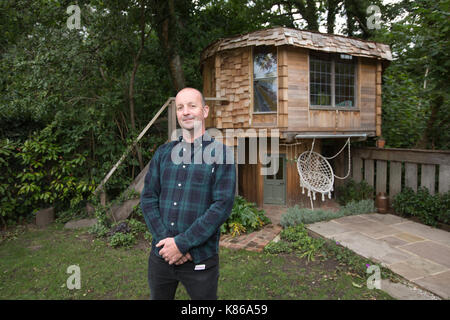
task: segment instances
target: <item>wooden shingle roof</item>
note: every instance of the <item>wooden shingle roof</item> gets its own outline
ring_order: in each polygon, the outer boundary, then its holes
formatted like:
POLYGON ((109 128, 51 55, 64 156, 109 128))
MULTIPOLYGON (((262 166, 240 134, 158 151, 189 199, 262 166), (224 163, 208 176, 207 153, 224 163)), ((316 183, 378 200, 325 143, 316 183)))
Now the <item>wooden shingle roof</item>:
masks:
POLYGON ((204 60, 220 51, 251 46, 272 45, 276 46, 285 45, 289 45, 332 53, 342 53, 357 56, 387 60, 392 62, 392 57, 390 47, 385 44, 337 35, 327 34, 282 27, 261 30, 233 37, 221 39, 211 44, 203 50, 201 58, 204 60))

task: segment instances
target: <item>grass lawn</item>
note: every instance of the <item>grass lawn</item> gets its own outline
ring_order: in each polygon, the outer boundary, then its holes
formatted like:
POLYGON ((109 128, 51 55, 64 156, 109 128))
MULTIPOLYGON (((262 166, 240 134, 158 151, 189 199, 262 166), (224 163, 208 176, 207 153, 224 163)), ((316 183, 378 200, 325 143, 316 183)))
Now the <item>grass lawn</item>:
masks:
MULTIPOLYGON (((85 230, 65 230, 62 225, 54 224, 46 229, 39 229, 29 224, 23 233, 17 233, 14 239, 2 242, 0 246, 0 299, 148 299, 147 268, 149 245, 144 241, 129 249, 109 247, 104 240, 96 239, 85 230), (66 282, 71 274, 65 273, 70 265, 79 265, 81 272, 81 289, 68 290, 66 282)), ((379 290, 369 290, 366 286, 366 278, 351 272, 349 268, 333 258, 321 259, 309 261, 294 254, 277 254, 259 253, 221 248, 220 259, 219 299, 366 299, 393 299, 386 293, 379 290)), ((181 283, 176 294, 176 299, 190 299, 181 283)))

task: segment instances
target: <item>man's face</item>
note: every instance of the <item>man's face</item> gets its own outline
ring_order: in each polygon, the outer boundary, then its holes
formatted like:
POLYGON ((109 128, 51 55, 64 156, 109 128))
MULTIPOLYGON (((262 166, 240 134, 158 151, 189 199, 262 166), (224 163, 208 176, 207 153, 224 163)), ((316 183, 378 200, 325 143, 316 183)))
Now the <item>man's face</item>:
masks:
POLYGON ((204 126, 204 120, 208 115, 209 109, 206 105, 202 108, 202 101, 201 96, 199 92, 193 89, 188 88, 180 91, 177 95, 175 100, 176 106, 177 119, 179 124, 183 129, 191 131, 195 128, 201 130, 204 126))

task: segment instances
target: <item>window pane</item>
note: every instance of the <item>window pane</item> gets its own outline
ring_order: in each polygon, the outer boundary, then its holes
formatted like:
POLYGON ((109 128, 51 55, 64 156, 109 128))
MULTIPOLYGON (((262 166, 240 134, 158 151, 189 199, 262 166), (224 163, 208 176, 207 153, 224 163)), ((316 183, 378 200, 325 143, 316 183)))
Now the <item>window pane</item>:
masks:
POLYGON ((277 111, 277 93, 278 89, 277 84, 277 60, 276 47, 270 46, 258 46, 254 48, 253 66, 254 78, 253 88, 254 94, 254 112, 268 112, 277 111))
POLYGON ((254 48, 254 79, 272 77, 277 77, 277 61, 276 48, 269 46, 258 46, 254 48))
POLYGON ((270 78, 268 79, 264 79, 254 80, 254 112, 260 112, 277 111, 277 78, 270 78))
POLYGON ((279 168, 277 173, 276 174, 276 179, 279 180, 283 180, 283 158, 281 157, 279 157, 279 168))
POLYGON ((310 57, 310 103, 313 105, 331 105, 331 61, 325 60, 320 59, 315 57, 310 57))
POLYGON ((347 59, 347 61, 339 59, 335 63, 335 105, 338 106, 351 107, 355 105, 354 88, 355 82, 354 84, 355 79, 354 75, 355 71, 355 65, 351 59, 347 59))

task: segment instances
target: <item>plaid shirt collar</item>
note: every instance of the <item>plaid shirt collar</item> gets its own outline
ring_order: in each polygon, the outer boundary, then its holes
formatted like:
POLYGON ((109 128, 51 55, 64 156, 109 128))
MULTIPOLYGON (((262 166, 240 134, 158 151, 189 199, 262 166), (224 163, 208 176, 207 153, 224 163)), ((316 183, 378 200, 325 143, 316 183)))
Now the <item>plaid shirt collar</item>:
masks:
MULTIPOLYGON (((193 144, 196 147, 202 144, 202 142, 208 142, 207 145, 208 143, 214 141, 214 138, 210 136, 210 135, 206 129, 204 133, 204 134, 194 139, 193 144)), ((184 140, 183 135, 180 135, 177 140, 179 144, 179 142, 183 142, 187 144, 191 144, 193 143, 188 142, 184 140)))

